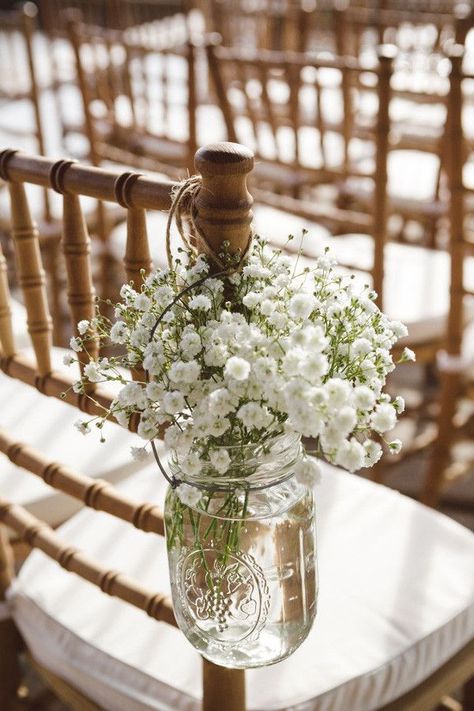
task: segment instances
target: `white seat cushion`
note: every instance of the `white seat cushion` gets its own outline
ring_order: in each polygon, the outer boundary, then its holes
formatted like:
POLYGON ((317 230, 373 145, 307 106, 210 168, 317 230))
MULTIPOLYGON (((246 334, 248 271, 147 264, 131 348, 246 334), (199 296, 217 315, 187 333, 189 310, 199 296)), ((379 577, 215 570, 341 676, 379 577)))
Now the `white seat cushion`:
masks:
POLYGON ((15 346, 17 350, 22 350, 28 348, 31 343, 27 328, 27 315, 25 307, 17 300, 11 297, 9 303, 11 311, 11 316, 15 346))
MULTIPOLYGON (((474 534, 453 521, 389 489, 325 465, 321 484, 316 491, 318 514, 318 554, 321 587, 316 622, 308 638, 292 657, 275 666, 247 671, 248 711, 373 711, 421 682, 466 644, 474 635, 474 534)), ((108 711, 198 711, 201 694, 201 666, 199 656, 178 630, 154 621, 135 608, 102 594, 98 589, 63 570, 36 551, 26 561, 9 596, 13 615, 37 662, 68 681, 108 711)), ((165 540, 153 534, 146 534, 106 514, 83 510, 60 528, 61 537, 79 547, 108 567, 121 569, 150 588, 169 593, 165 540)), ((134 499, 162 503, 165 486, 154 465, 120 483, 119 489, 134 499)))
MULTIPOLYGON (((129 450, 132 445, 142 446, 143 442, 137 435, 125 431, 115 423, 107 423, 103 431, 107 442, 101 444, 99 433, 92 425, 92 433, 85 437, 74 428, 74 423, 79 419, 87 419, 87 415, 53 397, 47 397, 38 392, 34 388, 0 373, 0 428, 17 440, 29 444, 39 450, 47 457, 65 464, 74 470, 89 476, 116 482, 144 467, 144 463, 133 461, 129 450)), ((2 495, 10 501, 23 505, 32 513, 54 526, 64 521, 81 507, 81 502, 57 491, 43 482, 40 478, 12 464, 4 455, 0 453, 0 488, 2 495)), ((55 369, 64 369, 62 359, 66 351, 55 347, 53 351, 55 369)))

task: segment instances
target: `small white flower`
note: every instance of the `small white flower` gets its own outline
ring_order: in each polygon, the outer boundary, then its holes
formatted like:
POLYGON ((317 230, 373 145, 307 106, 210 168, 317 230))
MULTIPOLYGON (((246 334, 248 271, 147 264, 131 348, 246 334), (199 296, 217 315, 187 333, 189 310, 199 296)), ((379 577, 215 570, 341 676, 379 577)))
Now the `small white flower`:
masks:
POLYGON ((177 391, 171 391, 164 394, 162 401, 162 407, 165 412, 171 414, 180 413, 186 409, 186 403, 184 397, 181 392, 177 391))
POLYGON ((412 349, 405 347, 399 362, 415 362, 416 360, 416 355, 412 349))
POLYGON ((289 313, 292 318, 306 320, 312 312, 315 306, 315 298, 310 294, 300 293, 294 295, 290 300, 288 310, 289 313))
POLYGON ((159 402, 162 398, 164 394, 164 388, 156 382, 149 382, 146 387, 146 394, 149 399, 154 402, 159 402))
POLYGON ((95 383, 100 382, 103 378, 99 370, 96 362, 90 361, 84 368, 84 374, 87 379, 91 382, 95 383))
POLYGON ((392 404, 398 414, 402 414, 405 410, 405 402, 403 397, 399 396, 398 396, 393 400, 392 404))
POLYGON ((386 432, 394 428, 397 420, 395 408, 390 404, 386 403, 382 403, 377 405, 374 412, 371 417, 371 423, 374 430, 380 433, 386 432))
POLYGON ((405 337, 408 335, 408 330, 406 326, 402 322, 398 321, 390 321, 389 326, 392 331, 397 338, 397 339, 405 337))
POLYGON ((235 356, 233 356, 228 359, 224 369, 224 376, 233 378, 238 381, 242 381, 247 379, 249 375, 250 371, 250 365, 248 361, 242 358, 235 356))
POLYGON ((64 365, 68 366, 72 365, 72 363, 76 362, 76 360, 72 354, 68 353, 64 355, 63 360, 64 365))
POLYGON ((184 483, 180 483, 176 488, 175 491, 182 504, 189 507, 193 508, 197 506, 201 499, 201 493, 198 488, 189 485, 184 483))
POLYGON ((212 466, 221 474, 226 473, 229 467, 231 460, 227 449, 219 449, 211 451, 209 456, 212 466))
POLYGON ((261 405, 255 402, 250 402, 241 406, 237 412, 237 416, 243 423, 247 429, 262 429, 269 426, 273 420, 273 417, 267 407, 261 405))
POLYGON ((388 443, 389 450, 391 454, 397 454, 401 451, 402 447, 402 443, 400 439, 395 439, 388 443))
POLYGON ((82 351, 82 344, 81 340, 76 337, 71 337, 70 342, 70 347, 73 351, 78 352, 82 351))
POLYGON ((177 383, 181 382, 186 383, 192 383, 198 379, 200 374, 200 365, 194 360, 188 362, 178 361, 172 364, 168 372, 168 376, 170 380, 177 383))
POLYGON ((339 378, 331 378, 325 383, 324 388, 326 390, 328 397, 328 405, 333 408, 339 408, 350 400, 351 388, 348 382, 339 378))
POLYGON ((365 466, 370 467, 379 461, 383 453, 381 445, 379 443, 372 440, 366 440, 363 444, 366 453, 365 466))
POLYGON ((84 335, 88 330, 90 326, 90 322, 87 320, 80 320, 77 327, 80 335, 84 335))
POLYGON ((74 427, 82 434, 85 435, 90 433, 90 430, 89 423, 85 421, 78 420, 74 423, 74 427))
POLYGON ((142 326, 139 326, 130 332, 130 341, 131 345, 138 348, 145 346, 149 343, 150 337, 150 333, 148 329, 142 326))
POLYGON ((335 415, 334 420, 335 426, 339 428, 344 437, 350 434, 354 428, 357 422, 357 418, 356 411, 350 405, 343 406, 335 415))
POLYGON ((117 422, 123 427, 128 428, 129 419, 129 415, 123 410, 114 410, 113 414, 117 422))
POLYGON ((188 305, 190 309, 195 310, 199 310, 208 311, 212 308, 212 303, 210 299, 204 295, 200 294, 190 299, 190 300, 188 305))
POLYGON ((328 362, 326 356, 321 353, 309 353, 302 362, 301 373, 309 382, 316 385, 320 382, 322 376, 326 374, 328 369, 328 362))
POLYGON ((151 301, 149 297, 144 293, 138 293, 135 297, 133 302, 134 308, 140 311, 144 312, 149 310, 151 305, 151 301))
POLYGON ((250 291, 243 297, 242 302, 246 307, 251 309, 255 307, 259 303, 261 299, 261 295, 253 291, 250 291))
POLYGON ((283 359, 282 364, 283 370, 287 375, 291 376, 295 376, 300 374, 305 353, 299 348, 295 348, 287 352, 283 359))
POLYGON ((353 398, 354 404, 357 409, 364 410, 369 410, 374 406, 376 397, 372 389, 364 385, 362 385, 355 388, 353 394, 353 398))
POLYGON ((127 336, 127 328, 126 324, 122 321, 117 321, 112 327, 110 331, 110 338, 112 342, 118 344, 122 344, 126 342, 127 336))
POLYGON ((123 406, 134 406, 140 409, 146 408, 146 394, 144 388, 139 383, 129 382, 120 391, 118 395, 118 401, 123 406))
POLYGON ((320 483, 321 479, 321 467, 318 461, 313 457, 306 456, 295 466, 295 473, 298 480, 303 484, 309 487, 313 487, 315 485, 320 483))
POLYGON ((355 438, 351 438, 351 440, 343 440, 336 454, 336 463, 341 466, 352 472, 356 471, 363 467, 366 459, 366 450, 355 438))
POLYGON ((365 338, 357 338, 352 344, 351 348, 354 355, 367 355, 373 351, 373 346, 369 340, 365 338))
POLYGON ((275 310, 269 317, 268 322, 277 329, 282 330, 285 328, 288 323, 288 317, 285 313, 275 310))
POLYGON ((269 299, 265 299, 262 303, 260 307, 260 310, 262 314, 266 316, 270 316, 273 312, 275 309, 275 303, 269 299))
POLYGON ((187 475, 192 476, 196 476, 201 472, 202 468, 202 464, 201 460, 199 456, 196 452, 191 452, 185 457, 184 457, 181 463, 181 468, 183 472, 187 475))
POLYGON ((234 395, 225 388, 219 388, 211 393, 208 400, 210 413, 220 417, 224 417, 235 409, 235 407, 238 401, 234 395))
POLYGON ((180 344, 181 351, 186 358, 193 358, 199 354, 202 348, 201 338, 196 332, 192 332, 192 331, 184 334, 180 344))
POLYGON ((146 447, 136 447, 132 446, 131 449, 131 454, 132 458, 136 461, 142 461, 148 458, 148 451, 147 453, 146 447))

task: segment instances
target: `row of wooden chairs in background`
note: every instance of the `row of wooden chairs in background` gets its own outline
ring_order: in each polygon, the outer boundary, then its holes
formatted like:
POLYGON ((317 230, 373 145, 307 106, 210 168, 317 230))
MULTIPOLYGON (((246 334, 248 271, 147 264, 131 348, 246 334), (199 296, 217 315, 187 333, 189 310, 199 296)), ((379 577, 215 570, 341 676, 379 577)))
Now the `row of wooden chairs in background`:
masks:
MULTIPOLYGON (((54 189, 63 195, 63 232, 62 247, 67 268, 69 303, 72 323, 93 317, 95 305, 90 253, 90 243, 79 199, 80 195, 127 205, 128 215, 127 245, 124 263, 127 274, 137 285, 151 267, 145 215, 148 210, 169 209, 174 183, 133 174, 79 166, 68 160, 52 161, 7 150, 0 153, 0 175, 8 182, 12 213, 12 235, 34 353, 34 360, 16 350, 9 305, 10 301, 6 271, 1 272, 0 307, 1 370, 46 396, 62 399, 64 409, 73 406, 92 415, 101 413, 101 406, 109 406, 114 396, 92 383, 94 401, 70 388, 73 377, 52 369, 51 323, 39 249, 38 234, 29 210, 25 183, 54 189)), ((254 164, 251 152, 236 144, 218 144, 199 150, 195 164, 203 179, 194 221, 216 250, 223 239, 228 239, 233 248, 244 250, 250 235, 251 199, 246 187, 246 177, 254 164)), ((99 710, 98 699, 86 696, 94 669, 64 676, 56 671, 57 661, 42 662, 41 650, 49 646, 51 630, 43 630, 40 648, 35 644, 34 620, 23 617, 20 604, 15 608, 16 595, 24 601, 29 593, 26 579, 20 593, 15 593, 11 555, 3 529, 0 545, 0 599, 13 605, 15 622, 3 611, 0 627, 0 701, 4 707, 12 706, 21 677, 18 656, 23 644, 15 623, 20 623, 27 644, 33 644, 31 660, 48 684, 71 708, 99 710)), ((106 593, 131 603, 156 620, 175 626, 173 610, 167 597, 111 569, 106 569, 72 545, 63 542, 57 532, 3 497, 0 501, 0 520, 35 548, 106 593)), ((47 483, 82 500, 88 507, 107 512, 148 533, 163 535, 163 518, 160 509, 148 502, 136 503, 111 487, 78 474, 3 431, 0 435, 0 448, 13 462, 43 479, 47 483)), ((414 674, 403 684, 408 693, 397 694, 392 691, 386 711, 412 711, 429 708, 444 695, 470 679, 474 671, 471 643, 437 662, 423 678, 414 674)), ((245 711, 244 672, 217 667, 204 662, 203 711, 245 711)), ((428 513, 415 504, 410 504, 410 520, 417 519, 418 525, 441 537, 445 534, 443 517, 428 513)), ((71 633, 63 616, 58 616, 43 597, 35 602, 35 620, 47 613, 68 637, 71 633)), ((101 542, 101 556, 118 546, 116 538, 103 541, 99 524, 95 526, 95 538, 101 542)), ((177 698, 186 698, 196 709, 199 704, 170 679, 164 679, 177 698)), ((400 599, 399 571, 394 571, 386 595, 400 599)), ((406 507, 405 501, 380 488, 384 501, 397 509, 406 507)), ((109 677, 101 680, 112 694, 114 676, 109 655, 109 677)), ((373 536, 383 535, 376 517, 373 536)), ((120 693, 143 694, 143 688, 124 690, 120 693)), ((80 354, 81 369, 90 356, 80 354)), ((429 537, 424 539, 426 555, 431 545, 429 537)), ((72 653, 61 646, 61 656, 67 657, 72 653)), ((367 488, 369 484, 360 480, 355 486, 367 488)), ((37 564, 47 565, 45 560, 36 558, 37 564)), ((381 690, 377 698, 388 698, 381 690)), ((98 353, 91 343, 90 354, 98 353)), ((153 235, 153 239, 163 239, 163 235, 153 235)), ((163 555, 158 565, 166 564, 163 555)), ((137 425, 133 417, 129 427, 137 425)), ((443 574, 446 566, 441 558, 443 574)), ((373 590, 372 582, 365 590, 373 590)))
MULTIPOLYGON (((319 170, 301 169, 298 150, 299 87, 303 84, 297 72, 306 71, 310 66, 306 56, 268 51, 257 56, 248 52, 208 45, 208 61, 231 139, 241 141, 253 147, 259 160, 255 171, 257 180, 254 192, 259 202, 309 220, 308 226, 323 223, 338 240, 319 238, 319 245, 312 245, 308 239, 302 248, 309 256, 329 245, 340 263, 358 271, 367 267, 380 303, 390 315, 407 323, 410 335, 405 344, 415 349, 419 362, 432 368, 437 365, 439 352, 445 350, 458 356, 464 327, 471 322, 474 268, 470 243, 464 236, 466 208, 460 197, 466 154, 462 124, 462 82, 470 79, 462 71, 464 51, 460 44, 450 48, 451 68, 447 104, 449 117, 445 138, 452 145, 454 131, 457 151, 449 153, 446 176, 452 198, 449 215, 452 226, 446 252, 387 242, 387 224, 391 200, 387 194, 387 158, 389 151, 391 80, 393 54, 390 48, 381 48, 378 70, 374 70, 377 98, 376 123, 372 130, 375 147, 375 164, 373 172, 365 174, 372 184, 369 214, 324 205, 315 205, 313 201, 278 194, 278 186, 283 193, 292 188, 345 179, 362 176, 347 159, 349 150, 341 151, 342 161, 333 168, 323 162, 319 170), (269 89, 277 90, 279 80, 286 86, 287 76, 294 77, 288 84, 296 95, 282 93, 280 102, 269 101, 269 89), (282 160, 279 151, 282 144, 295 150, 289 161, 282 160), (360 236, 344 236, 348 232, 363 232, 371 237, 367 242, 360 236), (284 183, 289 164, 289 178, 286 184, 274 185, 277 179, 284 183), (254 81, 254 94, 249 96, 248 86, 254 81), (273 153, 273 161, 268 159, 268 143, 273 153), (260 92, 255 91, 255 84, 260 85, 260 92), (266 137, 261 126, 268 128, 266 137), (234 97, 235 105, 228 99, 234 97)), ((441 419, 428 437, 424 427, 416 433, 411 450, 417 450, 436 440, 422 492, 423 501, 438 504, 443 486, 443 474, 454 433, 453 419, 456 399, 455 383, 459 384, 459 371, 448 367, 445 373, 442 368, 443 392, 439 404, 441 419)), ((315 61, 311 65, 315 107, 321 102, 321 91, 316 79, 318 71, 337 67, 345 76, 368 70, 353 61, 315 61)), ((306 125, 303 117, 302 126, 317 125, 324 141, 324 125, 312 119, 306 125)), ((440 215, 446 216, 446 204, 437 202, 440 215)), ((303 147, 300 152, 307 157, 310 149, 303 147)))
MULTIPOLYGON (((374 285, 389 311, 411 324, 411 341, 423 361, 431 364, 443 338, 442 323, 448 311, 447 256, 416 253, 387 246, 387 218, 393 207, 387 197, 387 165, 390 146, 390 104, 392 97, 393 58, 382 52, 380 65, 375 69, 356 59, 309 59, 309 55, 235 50, 209 44, 207 52, 208 63, 229 138, 251 145, 256 151, 259 161, 255 176, 256 194, 261 202, 324 225, 334 233, 365 232, 374 240, 362 244, 359 239, 343 240, 336 247, 340 260, 352 268, 367 269, 372 275, 374 285), (314 208, 314 199, 308 189, 310 185, 330 184, 348 196, 347 186, 353 177, 363 185, 365 178, 372 186, 366 194, 366 201, 314 208), (438 274, 438 299, 435 303, 424 291, 419 296, 420 310, 413 311, 414 298, 405 301, 406 309, 401 306, 398 271, 415 262, 421 271, 412 271, 405 289, 412 295, 410 280, 419 284, 421 272, 438 274), (362 97, 360 75, 377 97, 377 109, 366 121, 356 102, 362 97), (321 109, 327 93, 338 91, 343 120, 329 120, 321 109), (365 160, 352 160, 353 141, 364 137, 369 147, 368 158, 375 158, 373 170, 363 170, 365 160), (319 77, 325 72, 337 71, 341 78, 336 86, 325 87, 319 77), (316 156, 316 146, 320 165, 305 165, 304 158, 316 156), (327 140, 339 136, 339 145, 327 152, 327 140), (309 141, 300 144, 300 136, 305 130, 309 141), (337 153, 340 159, 335 163, 327 158, 337 153), (345 92, 345 87, 358 87, 358 91, 345 92), (385 263, 389 274, 383 275, 385 263)), ((173 107, 166 102, 169 85, 164 72, 176 60, 181 62, 183 81, 180 116, 196 117, 194 45, 188 41, 182 54, 172 53, 153 42, 139 42, 132 28, 124 33, 92 27, 69 18, 69 30, 75 52, 90 145, 90 158, 93 165, 107 159, 142 167, 158 167, 181 178, 189 168, 191 151, 196 145, 195 120, 188 119, 188 135, 182 142, 170 141, 163 131, 152 130, 180 123, 171 119, 173 107), (147 64, 148 58, 161 56, 162 64, 153 82, 147 64), (94 59, 102 57, 101 71, 96 71, 94 59), (102 113, 97 113, 97 104, 102 105, 102 113)), ((440 200, 420 207, 437 217, 445 217, 445 208, 440 200)), ((419 214, 412 200, 407 209, 410 216, 419 214)), ((104 240, 107 231, 99 221, 99 232, 104 240)), ((459 59, 455 60, 456 72, 460 72, 459 59)))

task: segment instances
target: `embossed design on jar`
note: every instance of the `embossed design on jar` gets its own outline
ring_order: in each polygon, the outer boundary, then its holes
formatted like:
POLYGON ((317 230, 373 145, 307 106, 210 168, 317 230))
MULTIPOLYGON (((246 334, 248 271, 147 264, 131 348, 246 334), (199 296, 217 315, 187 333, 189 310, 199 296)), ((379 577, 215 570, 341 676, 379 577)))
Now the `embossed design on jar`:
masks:
POLYGON ((269 589, 262 570, 253 557, 240 551, 225 554, 214 548, 204 549, 184 550, 178 562, 177 580, 179 591, 183 604, 183 609, 202 633, 212 641, 230 645, 244 640, 255 641, 266 621, 270 604, 269 589))

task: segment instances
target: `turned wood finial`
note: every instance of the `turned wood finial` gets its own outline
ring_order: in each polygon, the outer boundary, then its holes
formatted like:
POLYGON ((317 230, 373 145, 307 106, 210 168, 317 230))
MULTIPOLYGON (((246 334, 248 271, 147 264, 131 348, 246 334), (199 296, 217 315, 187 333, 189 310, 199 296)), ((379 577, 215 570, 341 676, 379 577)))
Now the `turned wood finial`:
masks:
POLYGON ((194 201, 196 212, 195 221, 198 228, 206 237, 208 244, 217 255, 220 251, 222 242, 226 240, 230 242, 230 251, 235 252, 240 249, 243 254, 246 250, 251 236, 252 205, 253 200, 247 189, 247 176, 254 167, 254 157, 252 151, 236 143, 222 142, 205 146, 199 149, 195 156, 195 167, 202 177, 202 185, 194 201))

